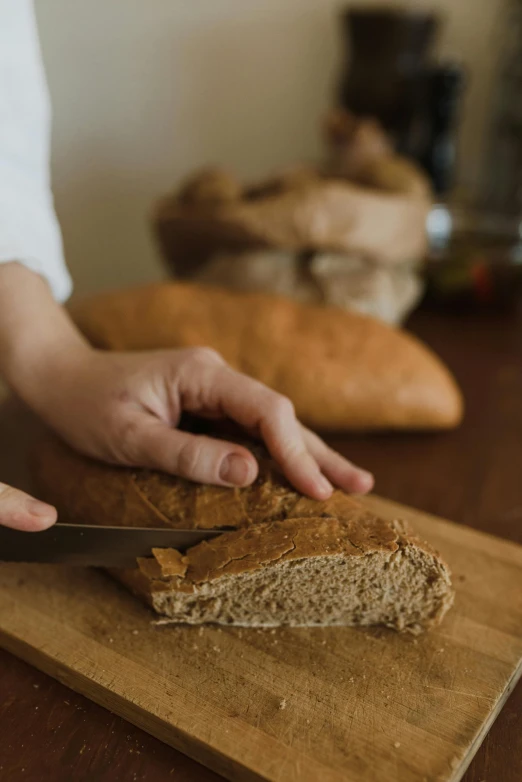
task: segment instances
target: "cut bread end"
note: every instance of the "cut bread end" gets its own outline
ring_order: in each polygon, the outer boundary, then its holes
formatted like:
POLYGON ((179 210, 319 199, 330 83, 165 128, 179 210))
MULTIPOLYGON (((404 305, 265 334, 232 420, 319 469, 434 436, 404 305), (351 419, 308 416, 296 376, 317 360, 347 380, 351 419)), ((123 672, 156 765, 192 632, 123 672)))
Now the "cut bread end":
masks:
POLYGON ((230 625, 259 627, 344 625, 349 626, 381 625, 416 634, 439 623, 453 602, 453 591, 448 568, 438 555, 412 537, 402 521, 391 524, 397 535, 395 543, 386 547, 355 547, 348 538, 349 530, 335 519, 303 518, 263 525, 255 530, 238 530, 194 547, 183 557, 176 551, 157 551, 154 559, 141 560, 139 571, 118 572, 118 578, 147 598, 156 612, 173 623, 230 625), (309 548, 312 540, 322 541, 315 546, 319 553, 311 555, 309 548), (263 550, 259 548, 259 535, 263 536, 263 550))

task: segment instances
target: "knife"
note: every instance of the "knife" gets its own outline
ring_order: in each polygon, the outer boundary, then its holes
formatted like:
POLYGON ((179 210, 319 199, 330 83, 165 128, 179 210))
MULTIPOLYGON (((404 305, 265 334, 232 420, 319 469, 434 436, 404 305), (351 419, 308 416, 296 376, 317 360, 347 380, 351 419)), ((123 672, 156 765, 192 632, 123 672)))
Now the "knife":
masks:
POLYGON ((225 531, 220 529, 202 530, 184 530, 164 528, 148 528, 114 527, 77 524, 58 523, 48 529, 40 532, 24 532, 0 526, 0 562, 50 563, 83 566, 106 567, 136 567, 136 558, 141 557, 151 557, 153 548, 174 548, 182 552, 202 541, 211 539, 225 531))

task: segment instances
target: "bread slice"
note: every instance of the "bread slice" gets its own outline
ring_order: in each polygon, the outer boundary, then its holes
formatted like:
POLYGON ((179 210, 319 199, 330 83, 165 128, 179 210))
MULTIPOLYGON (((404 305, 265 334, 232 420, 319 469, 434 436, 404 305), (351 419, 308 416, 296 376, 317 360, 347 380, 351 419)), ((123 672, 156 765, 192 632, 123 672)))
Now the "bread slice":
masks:
POLYGON ((40 445, 34 463, 35 478, 42 497, 57 506, 62 521, 111 525, 187 528, 229 528, 223 534, 195 546, 184 554, 172 549, 154 550, 151 558, 139 560, 137 569, 113 571, 113 575, 145 600, 160 614, 173 622, 195 624, 206 622, 243 626, 316 625, 383 625, 416 633, 439 623, 454 599, 449 570, 437 553, 415 537, 405 522, 381 520, 354 499, 337 490, 327 502, 315 501, 294 492, 271 460, 261 457, 259 477, 250 488, 236 489, 203 486, 156 472, 106 466, 77 454, 54 438, 40 445))
POLYGON ((301 420, 313 428, 323 430, 444 429, 456 426, 461 420, 463 407, 461 394, 450 372, 428 348, 409 334, 366 316, 334 308, 300 304, 281 297, 257 293, 248 294, 189 284, 166 283, 97 296, 78 303, 71 312, 76 322, 93 345, 104 349, 133 350, 201 346, 213 347, 235 368, 263 382, 291 399, 301 420))

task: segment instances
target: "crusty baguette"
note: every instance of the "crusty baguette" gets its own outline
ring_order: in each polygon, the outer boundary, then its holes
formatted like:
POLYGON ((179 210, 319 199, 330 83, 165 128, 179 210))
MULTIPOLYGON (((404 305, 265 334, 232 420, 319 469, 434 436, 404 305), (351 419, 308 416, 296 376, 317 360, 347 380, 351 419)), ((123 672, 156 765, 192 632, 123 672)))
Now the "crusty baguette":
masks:
POLYGON ((416 539, 403 522, 381 520, 339 490, 326 502, 317 502, 294 492, 270 460, 260 457, 260 474, 253 486, 241 490, 199 485, 152 471, 110 467, 80 456, 52 437, 40 444, 34 463, 35 479, 43 498, 56 505, 63 521, 112 525, 193 528, 232 527, 216 538, 193 547, 183 556, 175 549, 153 550, 154 558, 140 560, 138 569, 112 572, 158 612, 174 622, 196 624, 204 622, 249 626, 304 625, 384 625, 417 633, 439 622, 452 603, 453 593, 448 567, 430 547, 416 539))
POLYGON ((135 350, 197 346, 212 346, 234 367, 260 380, 291 399, 300 418, 314 428, 324 430, 414 429, 442 429, 456 426, 462 417, 462 399, 454 379, 438 358, 418 340, 402 331, 365 316, 332 308, 302 304, 267 294, 248 294, 182 283, 166 283, 102 295, 77 303, 72 312, 75 321, 93 344, 104 349, 135 350))

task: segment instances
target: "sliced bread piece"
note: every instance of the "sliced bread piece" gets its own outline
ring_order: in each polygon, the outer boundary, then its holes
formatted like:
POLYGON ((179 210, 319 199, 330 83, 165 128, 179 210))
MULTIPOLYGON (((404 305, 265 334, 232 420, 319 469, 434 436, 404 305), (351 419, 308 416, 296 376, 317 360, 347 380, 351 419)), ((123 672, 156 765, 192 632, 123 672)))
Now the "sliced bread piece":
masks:
POLYGON ((439 623, 454 599, 448 567, 428 545, 418 540, 404 522, 379 519, 356 500, 337 490, 327 502, 314 501, 293 491, 271 460, 261 457, 259 477, 252 486, 241 490, 204 486, 156 472, 107 466, 79 455, 52 437, 39 446, 34 463, 34 474, 42 497, 57 506, 62 521, 111 525, 187 528, 230 528, 217 537, 197 545, 184 554, 172 549, 153 550, 153 557, 140 560, 136 569, 113 571, 113 575, 146 600, 159 614, 177 623, 204 623, 250 626, 308 625, 383 625, 415 633, 439 623))

